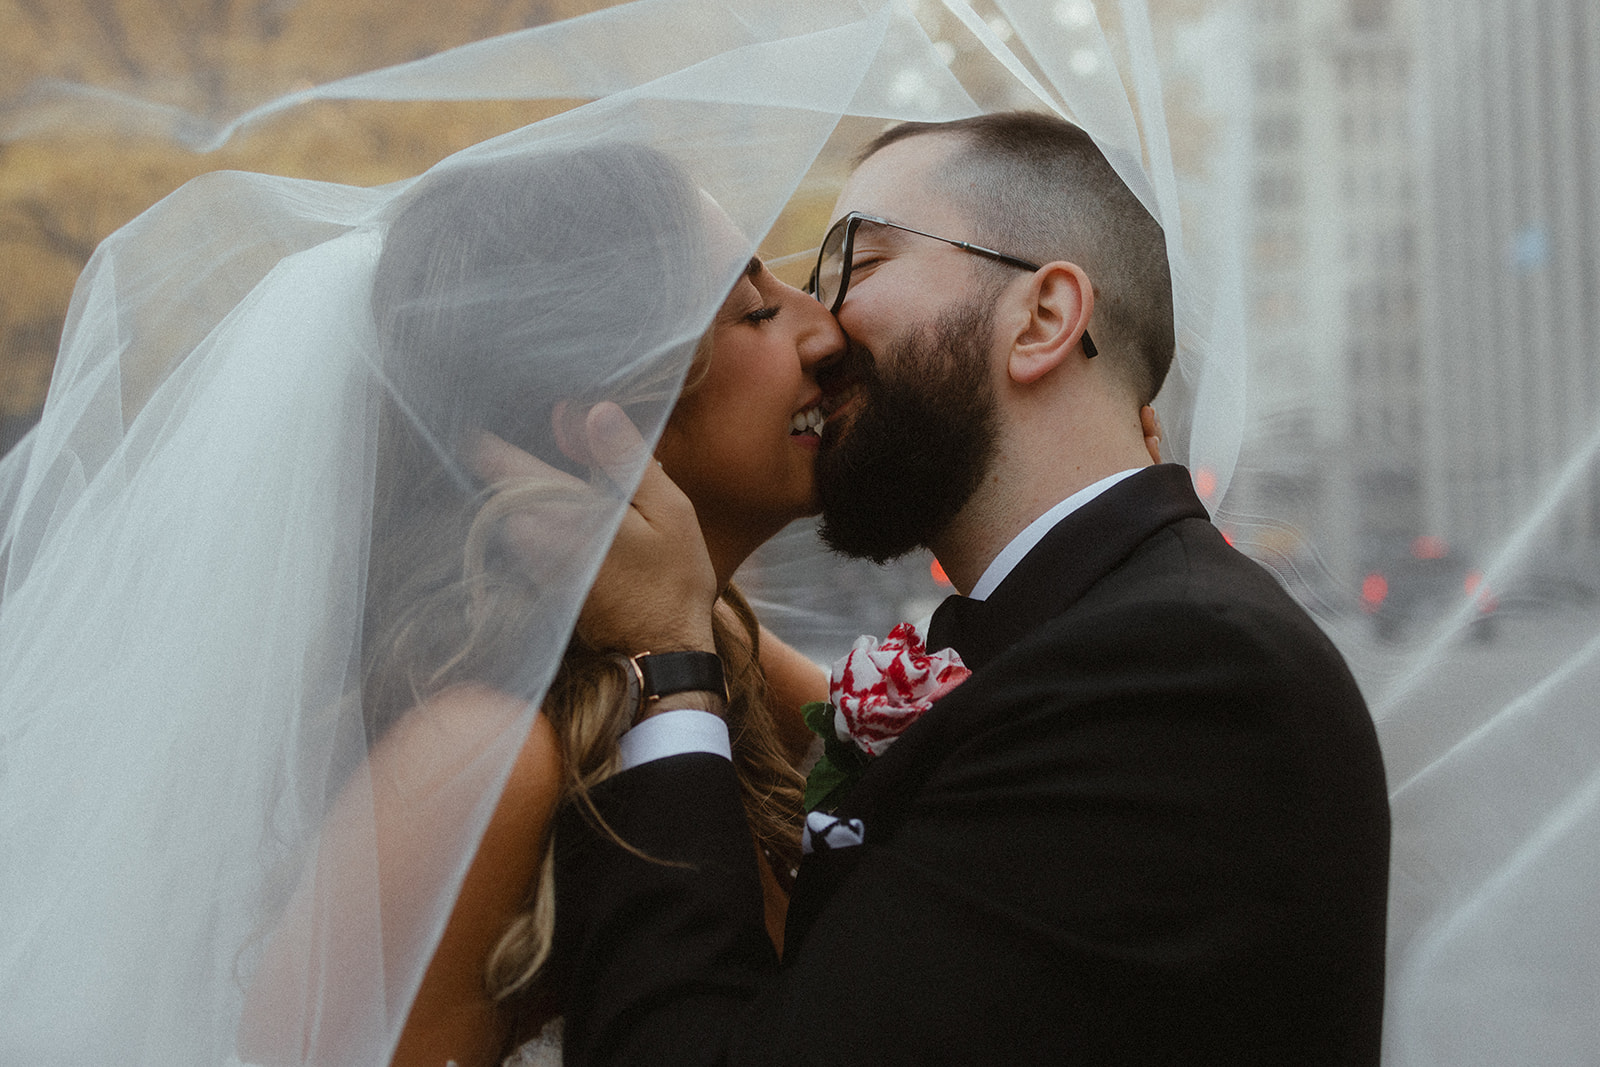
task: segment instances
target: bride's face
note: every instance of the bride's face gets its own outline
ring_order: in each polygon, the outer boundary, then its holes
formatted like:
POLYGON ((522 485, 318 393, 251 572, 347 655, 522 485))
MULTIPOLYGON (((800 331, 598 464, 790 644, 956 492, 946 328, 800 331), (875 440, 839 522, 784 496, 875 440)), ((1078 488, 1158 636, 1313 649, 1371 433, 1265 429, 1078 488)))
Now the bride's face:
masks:
POLYGON ((703 527, 720 527, 722 532, 757 544, 796 518, 816 513, 814 469, 819 439, 823 393, 816 372, 841 355, 845 340, 834 318, 813 298, 777 279, 758 259, 752 259, 713 321, 709 363, 692 380, 665 427, 656 454, 666 472, 693 501, 703 527))

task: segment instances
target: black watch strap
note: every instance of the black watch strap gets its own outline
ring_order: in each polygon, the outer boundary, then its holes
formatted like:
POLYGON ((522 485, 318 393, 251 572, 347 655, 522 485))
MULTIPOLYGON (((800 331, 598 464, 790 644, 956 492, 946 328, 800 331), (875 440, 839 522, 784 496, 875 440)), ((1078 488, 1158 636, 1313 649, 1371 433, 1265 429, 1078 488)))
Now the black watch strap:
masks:
POLYGON ((720 658, 715 653, 700 651, 676 651, 659 653, 643 653, 630 658, 638 673, 642 708, 670 694, 691 691, 707 691, 716 693, 727 699, 727 688, 720 658))

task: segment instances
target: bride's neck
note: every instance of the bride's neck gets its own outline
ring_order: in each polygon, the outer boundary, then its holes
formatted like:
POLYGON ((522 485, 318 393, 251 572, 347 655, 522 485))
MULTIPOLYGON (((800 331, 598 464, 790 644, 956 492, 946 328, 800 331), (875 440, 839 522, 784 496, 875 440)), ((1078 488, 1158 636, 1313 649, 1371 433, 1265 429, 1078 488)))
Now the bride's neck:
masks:
POLYGON ((707 537, 707 546, 717 581, 717 589, 725 589, 732 579, 733 575, 748 557, 751 550, 722 546, 712 543, 712 539, 707 537))
POLYGON ((717 522, 701 520, 702 533, 717 581, 717 589, 725 589, 738 569, 759 546, 776 534, 776 530, 754 530, 717 522))

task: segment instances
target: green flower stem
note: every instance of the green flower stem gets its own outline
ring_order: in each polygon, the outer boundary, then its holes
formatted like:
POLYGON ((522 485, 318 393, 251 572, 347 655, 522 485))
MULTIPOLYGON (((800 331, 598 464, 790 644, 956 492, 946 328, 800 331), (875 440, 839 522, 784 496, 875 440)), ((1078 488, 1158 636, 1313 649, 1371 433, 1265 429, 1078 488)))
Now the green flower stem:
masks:
POLYGON ((802 716, 807 728, 824 740, 823 753, 807 777, 802 806, 808 811, 819 810, 828 813, 836 811, 867 766, 870 757, 852 742, 839 740, 834 728, 835 707, 829 702, 813 702, 802 706, 802 716))

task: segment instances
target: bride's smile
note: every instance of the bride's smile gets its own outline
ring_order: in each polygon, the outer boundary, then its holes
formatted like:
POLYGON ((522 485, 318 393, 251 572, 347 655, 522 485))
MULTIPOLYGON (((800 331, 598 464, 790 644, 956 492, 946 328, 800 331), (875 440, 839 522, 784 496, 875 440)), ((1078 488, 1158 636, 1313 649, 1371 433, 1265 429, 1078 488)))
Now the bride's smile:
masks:
POLYGON ((831 315, 813 298, 778 279, 759 258, 752 258, 714 319, 707 348, 664 429, 656 454, 664 469, 693 502, 719 576, 726 578, 751 551, 789 522, 817 512, 813 465, 825 426, 828 396, 817 376, 839 360, 845 338, 831 315))

